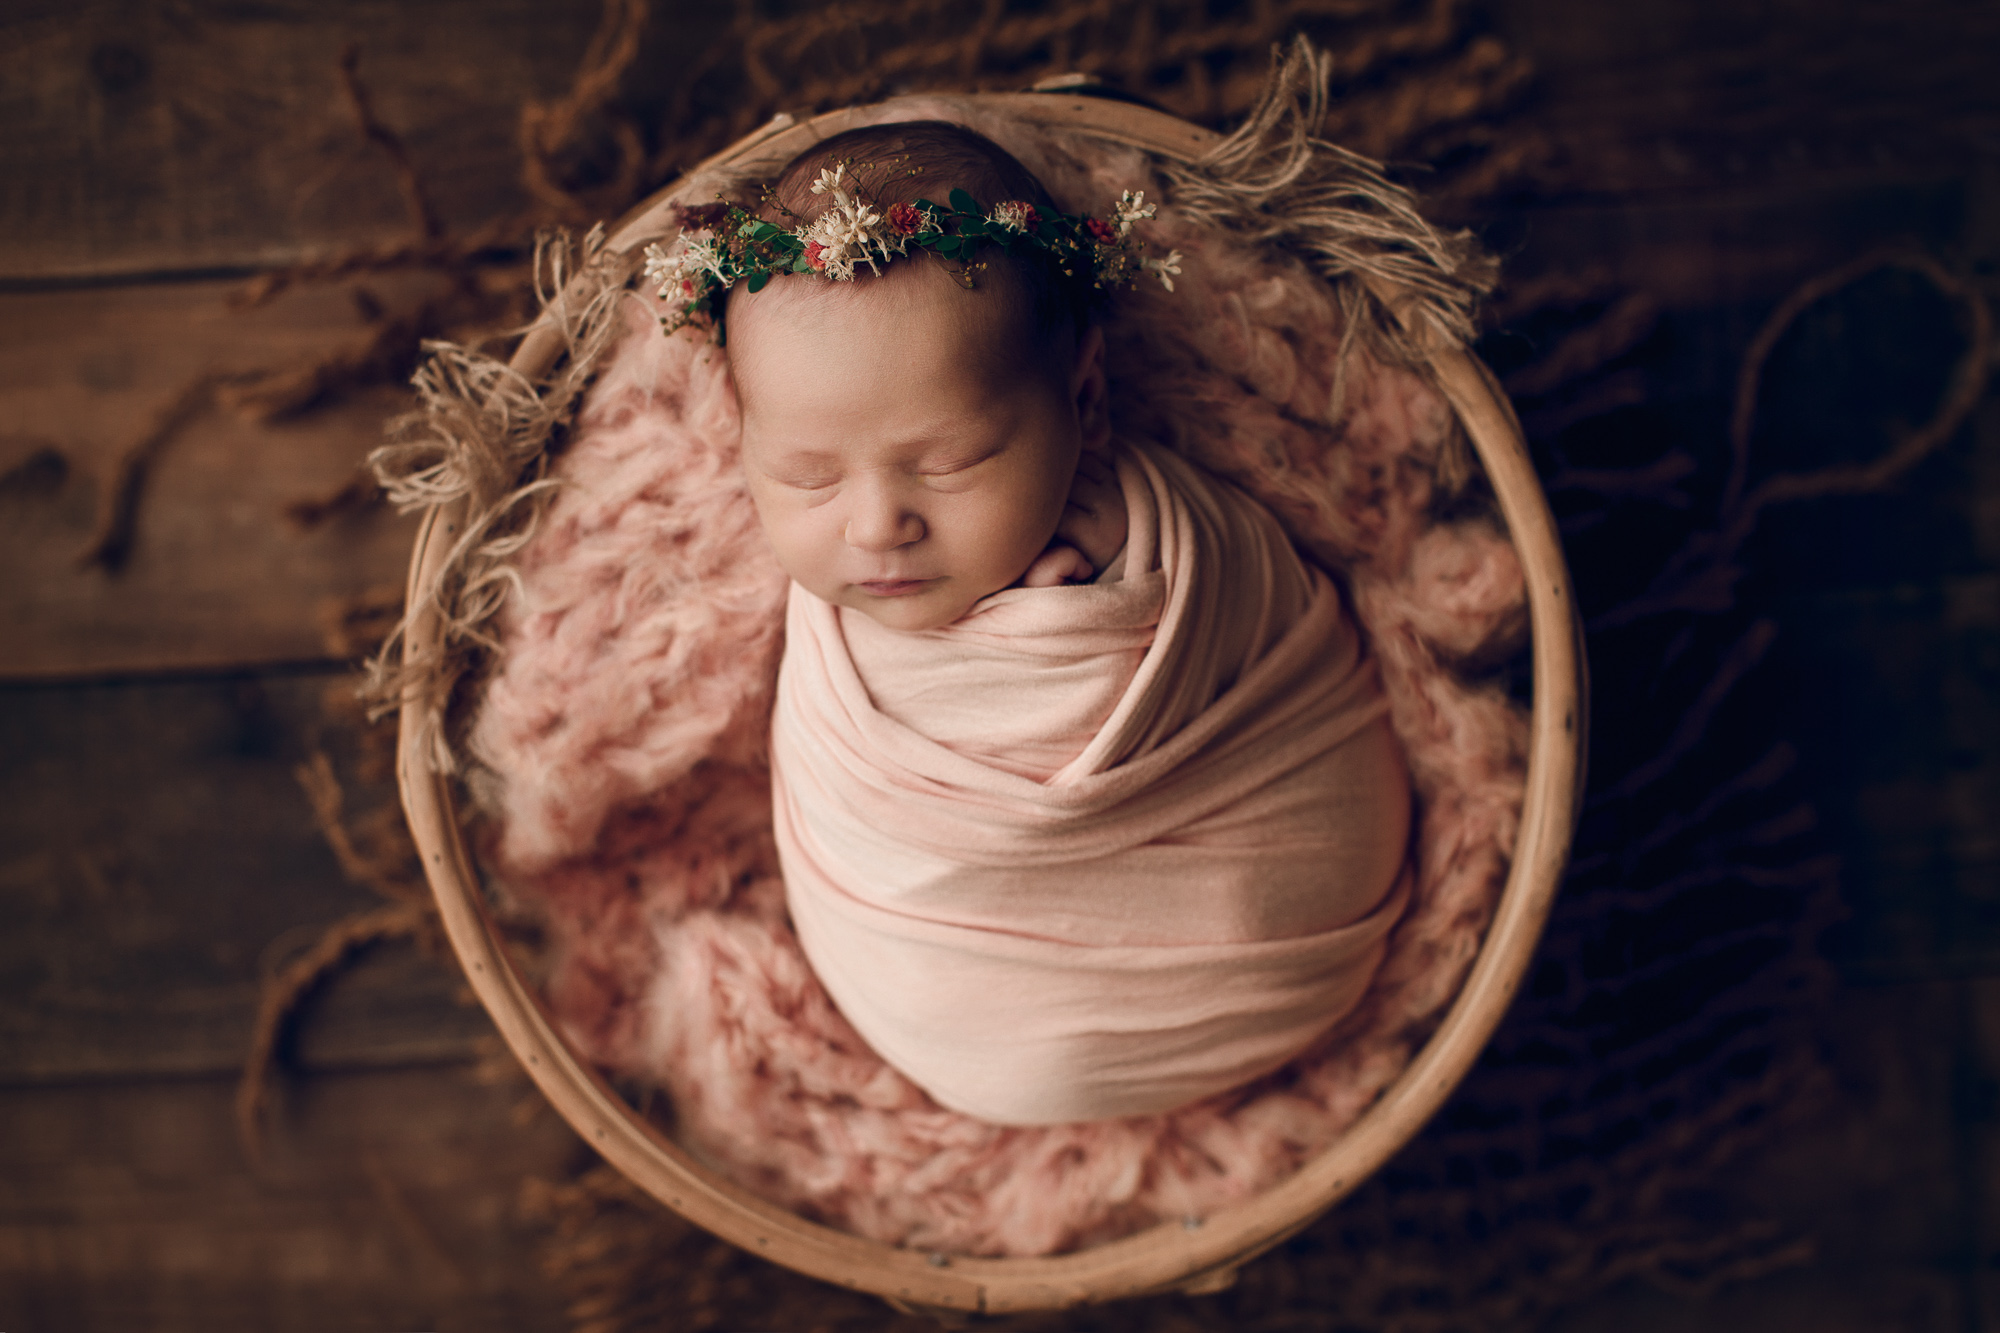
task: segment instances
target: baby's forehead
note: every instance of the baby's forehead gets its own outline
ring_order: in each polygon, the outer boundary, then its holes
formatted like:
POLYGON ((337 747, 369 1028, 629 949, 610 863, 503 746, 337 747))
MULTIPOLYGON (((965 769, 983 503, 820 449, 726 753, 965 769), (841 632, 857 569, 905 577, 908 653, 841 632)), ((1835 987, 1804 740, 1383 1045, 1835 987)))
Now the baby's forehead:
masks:
MULTIPOLYGON (((1009 275, 986 271, 972 273, 970 285, 943 264, 921 259, 891 263, 883 271, 840 283, 804 274, 782 277, 754 296, 733 293, 728 311, 726 348, 733 366, 764 360, 768 351, 783 357, 801 345, 820 345, 833 355, 852 350, 856 339, 947 341, 964 371, 994 382, 1016 381, 1043 373, 1061 351, 1062 331, 1038 328, 1026 291, 1009 275)), ((783 383, 782 363, 772 378, 783 383)))

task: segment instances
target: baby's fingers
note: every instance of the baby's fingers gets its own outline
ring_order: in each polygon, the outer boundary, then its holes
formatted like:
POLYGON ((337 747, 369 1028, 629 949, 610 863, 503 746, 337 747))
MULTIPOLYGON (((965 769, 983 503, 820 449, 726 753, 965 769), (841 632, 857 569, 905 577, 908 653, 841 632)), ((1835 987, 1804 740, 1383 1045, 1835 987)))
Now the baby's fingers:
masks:
POLYGON ((1088 581, 1094 577, 1096 571, 1091 561, 1080 551, 1060 542, 1051 544, 1033 563, 1020 581, 1022 587, 1041 588, 1088 581))
POLYGON ((1117 486, 1115 477, 1106 469, 1093 474, 1087 473, 1081 463, 1072 482, 1066 504, 1085 515, 1093 517, 1122 506, 1122 488, 1117 486))

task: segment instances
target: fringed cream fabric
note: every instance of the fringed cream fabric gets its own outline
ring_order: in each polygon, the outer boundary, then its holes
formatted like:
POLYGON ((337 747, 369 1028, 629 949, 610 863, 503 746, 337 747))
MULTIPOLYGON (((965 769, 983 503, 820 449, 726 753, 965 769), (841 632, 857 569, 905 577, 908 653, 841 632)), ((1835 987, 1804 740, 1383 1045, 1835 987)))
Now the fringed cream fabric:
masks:
POLYGON ((374 451, 369 463, 399 511, 436 508, 447 516, 449 549, 406 608, 403 619, 371 664, 368 691, 384 707, 409 707, 423 730, 421 744, 440 772, 457 772, 458 763, 444 724, 457 683, 499 644, 487 628, 519 581, 510 563, 532 536, 540 509, 556 483, 546 475, 548 458, 617 331, 617 307, 635 266, 629 258, 607 252, 601 224, 577 246, 554 234, 539 238, 533 266, 541 319, 563 342, 565 353, 545 379, 534 383, 503 362, 466 346, 433 342, 414 380, 420 407, 391 426, 391 442, 374 451), (442 633, 436 647, 399 661, 411 615, 433 608, 442 620, 442 633))
POLYGON ((1349 337, 1362 337, 1367 350, 1395 365, 1417 366, 1434 351, 1471 342, 1475 303, 1493 288, 1498 266, 1480 254, 1469 232, 1441 232, 1421 218, 1410 192, 1386 179, 1378 165, 1320 137, 1327 115, 1328 59, 1301 35, 1286 52, 1274 50, 1271 74, 1263 96, 1244 124, 1193 164, 1162 163, 1172 205, 1185 219, 1266 249, 1280 248, 1298 254, 1339 292, 1349 337))

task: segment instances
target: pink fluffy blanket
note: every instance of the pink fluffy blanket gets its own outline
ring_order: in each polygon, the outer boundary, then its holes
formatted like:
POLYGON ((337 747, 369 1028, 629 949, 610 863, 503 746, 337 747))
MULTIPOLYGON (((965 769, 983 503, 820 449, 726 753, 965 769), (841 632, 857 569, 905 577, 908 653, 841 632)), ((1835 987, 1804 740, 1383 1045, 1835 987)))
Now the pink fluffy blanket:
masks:
MULTIPOLYGON (((481 857, 495 893, 541 923, 544 997, 580 1053, 647 1095, 690 1151, 771 1201, 874 1239, 943 1251, 1029 1256, 1089 1245, 1167 1219, 1198 1217, 1278 1181, 1343 1133, 1403 1068, 1460 986, 1503 882, 1521 804, 1525 715, 1477 671, 1522 625, 1522 576, 1504 532, 1462 500, 1461 441, 1449 409, 1421 377, 1347 348, 1333 291, 1296 259, 1266 253, 1183 221, 1168 201, 1148 240, 1187 255, 1175 293, 1135 293, 1106 327, 1114 406, 1124 434, 1157 441, 1259 499, 1314 562, 1344 569, 1416 793, 1410 900, 1361 1003, 1312 1049, 1269 1077, 1167 1114, 1033 1128, 1001 1127, 941 1107, 862 1043, 808 967, 787 915, 772 833, 767 747, 787 585, 765 548, 736 466, 736 403, 721 354, 690 333, 662 339, 647 300, 629 296, 625 337, 609 355, 552 471, 562 485, 515 566, 519 581, 499 629, 504 645, 472 729, 473 787, 483 810, 481 857)), ((882 116, 960 118, 1015 152, 1069 210, 1162 182, 1144 154, 1084 135, 1023 125, 966 103, 926 98, 888 104, 882 116)), ((694 180, 688 198, 713 198, 716 180, 694 180)))
POLYGON ((1078 586, 1005 589, 941 630, 899 632, 792 587, 772 739, 777 844, 793 923, 818 979, 871 1048, 943 1105, 1001 1125, 1055 1124, 1161 1112, 1239 1086, 1287 1062, 1360 1000, 1408 894, 1399 888, 1409 821, 1409 788, 1377 676, 1329 578, 1302 562, 1268 511, 1170 453, 1133 443, 1116 454, 1130 528, 1121 577, 1078 586))

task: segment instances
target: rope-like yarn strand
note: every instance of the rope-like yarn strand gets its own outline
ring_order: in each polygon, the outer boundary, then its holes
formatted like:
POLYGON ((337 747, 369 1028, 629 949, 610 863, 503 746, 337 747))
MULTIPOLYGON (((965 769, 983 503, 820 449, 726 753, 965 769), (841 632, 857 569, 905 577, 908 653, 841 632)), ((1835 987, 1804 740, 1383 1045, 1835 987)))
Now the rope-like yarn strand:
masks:
POLYGON ((534 383, 500 360, 470 348, 443 342, 426 344, 430 355, 413 380, 421 407, 392 426, 392 442, 374 451, 369 461, 390 500, 402 511, 436 507, 454 512, 460 532, 428 581, 415 592, 401 622, 370 665, 366 691, 378 709, 411 708, 422 746, 442 773, 457 770, 446 726, 456 685, 483 654, 500 647, 489 626, 519 582, 510 562, 530 538, 540 511, 558 483, 545 475, 551 446, 576 407, 616 329, 615 312, 635 265, 629 257, 606 252, 602 226, 592 230, 574 257, 567 239, 546 235, 537 240, 535 287, 543 312, 537 327, 553 328, 568 351, 544 382, 534 383), (406 656, 407 631, 415 616, 435 612, 442 623, 435 647, 406 656))

